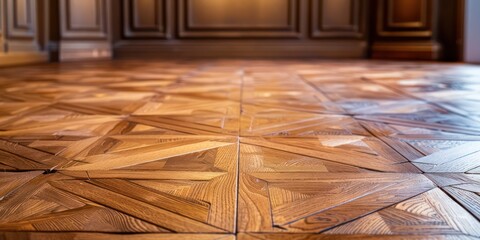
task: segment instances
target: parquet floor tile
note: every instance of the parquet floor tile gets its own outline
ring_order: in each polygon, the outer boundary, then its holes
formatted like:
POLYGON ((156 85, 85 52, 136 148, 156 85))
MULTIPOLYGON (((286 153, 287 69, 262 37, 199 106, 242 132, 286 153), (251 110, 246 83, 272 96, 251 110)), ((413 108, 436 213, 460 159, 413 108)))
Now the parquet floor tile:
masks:
POLYGON ((206 232, 210 233, 233 232, 234 222, 236 192, 237 142, 235 138, 221 137, 196 137, 137 135, 119 135, 88 139, 86 147, 79 151, 79 142, 66 147, 64 141, 37 141, 33 147, 71 160, 55 169, 60 175, 53 173, 34 178, 23 188, 15 188, 15 184, 22 184, 21 180, 27 176, 9 176, 12 187, 8 187, 3 200, 0 204, 0 224, 0 229, 5 230, 126 232, 206 232), (91 218, 98 219, 97 225, 90 222, 91 218), (35 203, 39 209, 28 206, 35 203), (70 225, 63 222, 76 223, 70 225))
POLYGON ((311 86, 296 75, 291 73, 281 74, 272 69, 270 71, 262 70, 266 72, 257 72, 249 73, 243 80, 243 90, 242 101, 249 104, 268 108, 289 110, 316 113, 344 113, 343 109, 330 101, 322 92, 317 91, 311 86))
MULTIPOLYGON (((301 232, 320 232, 346 223, 368 214, 374 213, 392 204, 406 200, 434 188, 434 184, 421 174, 366 173, 242 173, 240 177, 239 228, 240 232, 274 232, 278 231, 301 232)), ((368 228, 368 224, 362 227, 368 228)))
MULTIPOLYGON (((250 164, 257 167, 260 161, 276 158, 275 161, 280 161, 281 157, 286 157, 290 155, 304 156, 318 159, 312 162, 322 162, 330 164, 358 169, 358 171, 365 170, 370 170, 382 172, 410 172, 415 173, 419 172, 408 160, 377 139, 361 136, 335 135, 327 135, 316 138, 278 138, 274 137, 270 138, 241 138, 241 157, 240 164, 248 169, 250 164)), ((309 171, 318 171, 318 168, 310 168, 309 171)), ((295 159, 291 164, 295 167, 297 165, 295 159)), ((291 165, 286 162, 281 164, 285 164, 286 167, 291 165)), ((301 157, 291 157, 298 160, 301 157)), ((335 171, 336 167, 331 170, 335 171)))
POLYGON ((475 218, 438 188, 437 188, 420 195, 404 201, 377 212, 331 230, 327 231, 328 233, 359 234, 407 234, 412 232, 412 228, 416 233, 425 234, 463 234, 471 236, 479 237, 480 233, 479 228, 480 224, 475 218))
POLYGON ((333 135, 360 135, 369 136, 370 134, 356 121, 352 117, 344 115, 324 114, 318 114, 306 112, 299 112, 287 110, 244 105, 242 109, 241 128, 241 136, 300 136, 333 135))
POLYGON ((480 67, 471 65, 410 62, 307 60, 213 60, 135 60, 50 64, 0 70, 0 239, 233 239, 480 239, 480 67))
POLYGON ((426 174, 431 179, 448 194, 459 203, 472 213, 476 218, 480 220, 480 173, 476 172, 475 174, 447 173, 426 174))

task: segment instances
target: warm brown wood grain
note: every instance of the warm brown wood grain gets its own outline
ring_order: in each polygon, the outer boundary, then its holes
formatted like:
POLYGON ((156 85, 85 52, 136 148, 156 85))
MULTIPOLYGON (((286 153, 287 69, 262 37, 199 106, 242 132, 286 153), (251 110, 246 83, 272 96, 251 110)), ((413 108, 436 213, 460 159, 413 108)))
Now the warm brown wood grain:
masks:
POLYGON ((0 239, 109 239, 113 238, 160 239, 310 239, 473 239, 480 237, 480 154, 479 67, 456 64, 434 64, 430 63, 308 60, 241 60, 137 61, 121 61, 48 65, 0 70, 0 239))
POLYGON ((437 188, 420 195, 375 213, 328 231, 328 233, 359 234, 404 234, 413 231, 426 234, 464 234, 477 237, 480 236, 479 226, 480 222, 463 209, 438 188, 437 188), (404 226, 412 226, 411 228, 404 226))
POLYGON ((409 236, 401 235, 372 235, 350 234, 299 234, 277 233, 239 233, 237 239, 240 240, 336 240, 340 239, 353 240, 381 240, 385 239, 402 240, 467 240, 473 240, 478 238, 465 235, 407 235, 409 236))
POLYGON ((434 174, 428 174, 427 176, 443 189, 453 198, 463 206, 478 219, 480 220, 480 175, 476 174, 470 174, 448 173, 442 174, 436 173, 434 174))
POLYGON ((0 173, 1 178, 0 179, 0 200, 2 200, 10 193, 16 189, 29 182, 29 181, 42 173, 41 171, 31 171, 27 172, 22 172, 18 173, 12 172, 4 172, 0 173))
POLYGON ((1 239, 10 240, 24 239, 27 240, 67 240, 71 239, 84 240, 107 240, 111 239, 128 240, 132 239, 135 240, 235 240, 235 236, 231 235, 215 234, 131 234, 127 235, 115 234, 91 233, 83 233, 79 232, 73 233, 46 233, 24 232, 5 232, 0 234, 1 239))
POLYGON ((170 10, 169 12, 171 1, 169 0, 122 0, 122 7, 123 37, 130 39, 153 38, 167 38, 169 35, 170 25, 169 27, 170 18, 169 20, 170 10))

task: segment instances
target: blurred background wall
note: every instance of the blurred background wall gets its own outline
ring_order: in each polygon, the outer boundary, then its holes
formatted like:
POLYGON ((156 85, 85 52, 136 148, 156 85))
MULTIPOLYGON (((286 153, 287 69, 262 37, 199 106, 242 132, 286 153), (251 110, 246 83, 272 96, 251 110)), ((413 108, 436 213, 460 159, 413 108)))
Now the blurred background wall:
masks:
POLYGON ((465 58, 472 59, 475 34, 470 28, 478 28, 478 6, 480 0, 429 0, 244 0, 240 1, 222 0, 0 0, 0 65, 25 61, 46 61, 107 58, 190 57, 297 57, 354 58, 461 61, 465 58), (474 21, 464 30, 465 19, 474 21), (464 14, 466 7, 471 14, 464 14), (467 49, 469 54, 464 56, 467 49))
POLYGON ((465 61, 469 62, 473 62, 480 63, 480 0, 466 0, 465 24, 465 61))

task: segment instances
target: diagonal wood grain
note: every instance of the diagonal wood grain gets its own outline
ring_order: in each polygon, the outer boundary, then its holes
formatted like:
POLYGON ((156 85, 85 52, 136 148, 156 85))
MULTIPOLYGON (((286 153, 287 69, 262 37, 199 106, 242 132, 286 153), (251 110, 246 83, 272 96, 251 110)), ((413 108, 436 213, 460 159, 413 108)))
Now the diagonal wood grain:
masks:
POLYGON ((213 60, 153 60, 122 60, 91 63, 62 63, 0 70, 0 239, 301 239, 475 239, 480 237, 480 179, 480 68, 475 65, 341 60, 213 60))
POLYGON ((155 208, 149 204, 146 204, 142 202, 125 196, 93 185, 80 182, 68 181, 70 182, 52 182, 51 185, 57 188, 88 199, 92 201, 106 206, 113 209, 124 212, 135 217, 166 228, 176 232, 225 232, 222 230, 195 220, 180 216, 169 211, 157 208, 155 208), (115 201, 111 201, 111 199, 115 199, 115 201))
POLYGON ((114 238, 121 240, 133 239, 144 240, 234 240, 235 236, 231 235, 215 234, 147 234, 149 233, 141 234, 132 234, 124 235, 116 234, 94 233, 74 232, 76 233, 46 233, 24 232, 5 232, 0 234, 1 238, 7 240, 14 240, 18 239, 33 240, 44 240, 42 239, 57 240, 75 239, 82 240, 105 240, 114 238))

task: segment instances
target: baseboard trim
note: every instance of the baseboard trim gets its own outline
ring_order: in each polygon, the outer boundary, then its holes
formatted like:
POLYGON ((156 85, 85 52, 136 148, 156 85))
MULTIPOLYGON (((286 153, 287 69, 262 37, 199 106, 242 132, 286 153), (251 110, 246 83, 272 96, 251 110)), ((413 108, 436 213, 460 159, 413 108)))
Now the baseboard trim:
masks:
POLYGON ((0 67, 9 67, 23 65, 42 63, 48 62, 49 60, 48 54, 44 52, 9 52, 5 53, 0 53, 0 67))
POLYGON ((365 41, 349 40, 323 41, 302 41, 301 43, 293 41, 213 41, 198 41, 176 41, 159 43, 158 41, 120 41, 114 47, 114 54, 115 58, 177 57, 187 58, 190 57, 290 57, 314 57, 337 58, 364 58, 366 55, 367 45, 365 41))
POLYGON ((60 61, 90 60, 95 59, 110 59, 112 56, 111 46, 108 42, 102 41, 62 41, 60 44, 60 61))
POLYGON ((406 60, 439 60, 441 52, 441 47, 440 43, 427 41, 428 42, 382 42, 374 43, 372 47, 372 58, 377 59, 406 60))

